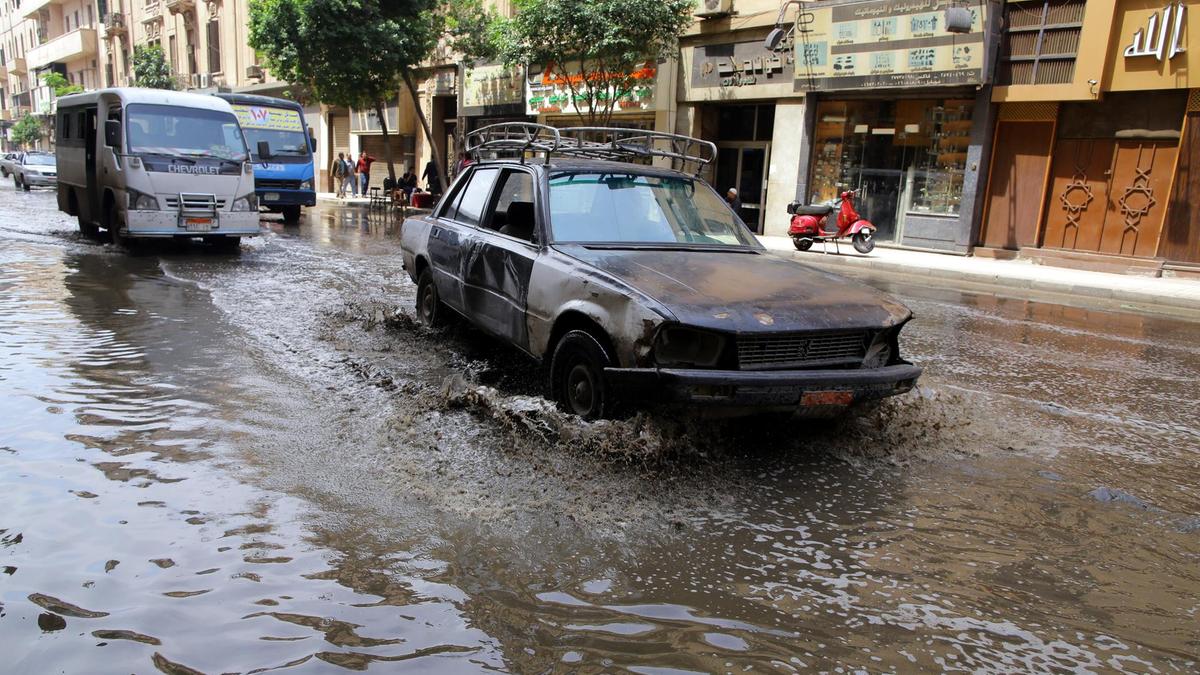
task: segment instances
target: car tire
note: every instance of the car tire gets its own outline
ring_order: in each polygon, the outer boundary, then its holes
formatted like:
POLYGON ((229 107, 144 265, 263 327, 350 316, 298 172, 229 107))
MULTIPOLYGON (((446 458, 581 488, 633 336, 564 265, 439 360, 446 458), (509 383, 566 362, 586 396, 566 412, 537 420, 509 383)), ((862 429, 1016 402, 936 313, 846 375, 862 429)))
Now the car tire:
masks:
POLYGON ((223 236, 212 240, 212 246, 218 251, 225 253, 240 253, 241 236, 223 236))
POLYGON ((854 249, 861 254, 869 254, 875 248, 875 244, 871 231, 863 230, 853 235, 852 242, 854 249))
POLYGON ((281 212, 283 216, 283 222, 288 225, 294 225, 299 223, 301 216, 301 207, 298 205, 290 205, 282 207, 281 212))
POLYGON ((120 233, 121 224, 119 211, 115 205, 110 203, 107 209, 105 221, 111 243, 116 246, 127 249, 131 247, 131 239, 125 236, 120 233))
POLYGON ((96 237, 99 232, 99 227, 92 223, 85 221, 82 215, 77 216, 78 227, 81 234, 87 237, 96 237))
POLYGON ((813 243, 813 239, 801 238, 795 238, 793 240, 795 248, 799 251, 807 251, 812 247, 813 243))
POLYGON ((591 421, 611 416, 615 407, 612 396, 604 377, 604 369, 612 365, 613 360, 599 340, 589 332, 582 330, 573 330, 566 333, 558 342, 551 361, 550 376, 552 397, 563 411, 575 414, 586 420, 591 421))
POLYGON ((14 189, 20 190, 22 186, 18 175, 13 173, 12 180, 13 178, 14 189))
POLYGON ((440 299, 431 269, 425 268, 419 276, 417 284, 416 307, 417 319, 424 325, 431 328, 443 327, 447 322, 447 315, 448 311, 440 299))

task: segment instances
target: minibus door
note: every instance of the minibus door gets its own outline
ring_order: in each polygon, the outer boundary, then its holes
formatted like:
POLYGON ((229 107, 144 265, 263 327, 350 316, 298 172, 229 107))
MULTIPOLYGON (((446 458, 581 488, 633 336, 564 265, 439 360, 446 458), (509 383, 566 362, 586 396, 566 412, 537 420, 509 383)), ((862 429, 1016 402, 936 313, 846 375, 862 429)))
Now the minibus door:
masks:
POLYGON ((100 221, 99 207, 99 196, 101 191, 97 181, 97 158, 99 141, 97 131, 97 110, 94 106, 86 109, 86 118, 84 126, 85 172, 86 215, 88 220, 95 221, 100 221))

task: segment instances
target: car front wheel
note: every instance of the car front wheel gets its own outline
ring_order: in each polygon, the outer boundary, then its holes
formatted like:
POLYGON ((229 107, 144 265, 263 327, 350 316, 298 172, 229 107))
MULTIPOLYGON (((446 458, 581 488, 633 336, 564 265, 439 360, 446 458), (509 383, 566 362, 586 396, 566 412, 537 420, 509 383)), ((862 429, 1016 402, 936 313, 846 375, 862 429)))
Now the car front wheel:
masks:
POLYGON ((553 398, 564 411, 576 414, 588 421, 610 416, 614 407, 611 393, 604 378, 604 369, 612 365, 612 359, 597 338, 584 330, 572 330, 564 335, 555 349, 551 363, 551 386, 553 398))

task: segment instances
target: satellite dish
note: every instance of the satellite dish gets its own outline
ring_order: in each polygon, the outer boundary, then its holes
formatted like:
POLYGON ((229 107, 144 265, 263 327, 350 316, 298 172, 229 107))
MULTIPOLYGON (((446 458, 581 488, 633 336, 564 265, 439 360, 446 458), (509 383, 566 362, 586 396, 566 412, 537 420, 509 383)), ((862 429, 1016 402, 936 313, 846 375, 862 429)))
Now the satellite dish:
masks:
POLYGON ((787 33, 782 28, 776 27, 769 32, 763 43, 764 48, 770 51, 776 51, 787 33))

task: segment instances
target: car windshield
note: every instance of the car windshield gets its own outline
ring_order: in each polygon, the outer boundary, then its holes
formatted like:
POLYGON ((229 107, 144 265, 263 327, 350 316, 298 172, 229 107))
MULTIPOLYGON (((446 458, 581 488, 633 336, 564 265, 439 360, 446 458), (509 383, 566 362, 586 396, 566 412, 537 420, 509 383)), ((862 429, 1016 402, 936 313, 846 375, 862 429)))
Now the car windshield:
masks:
POLYGON ((256 162, 262 160, 257 153, 258 143, 264 141, 268 143, 272 158, 296 157, 309 158, 309 140, 305 133, 300 113, 294 109, 236 104, 233 107, 247 139, 251 154, 256 162))
POLYGON ((56 159, 55 155, 44 153, 28 153, 25 157, 25 164, 29 165, 44 166, 48 166, 52 167, 56 166, 56 159))
POLYGON ((217 110, 164 105, 132 104, 127 107, 127 150, 133 154, 151 154, 171 156, 205 157, 242 162, 249 157, 236 116, 217 110))
POLYGON ((565 172, 551 175, 549 183, 551 224, 554 240, 558 242, 702 245, 752 247, 758 245, 747 228, 720 197, 702 181, 680 176, 653 176, 617 173, 565 172))

